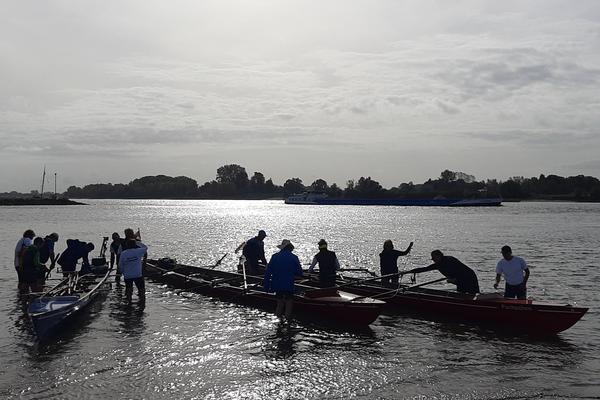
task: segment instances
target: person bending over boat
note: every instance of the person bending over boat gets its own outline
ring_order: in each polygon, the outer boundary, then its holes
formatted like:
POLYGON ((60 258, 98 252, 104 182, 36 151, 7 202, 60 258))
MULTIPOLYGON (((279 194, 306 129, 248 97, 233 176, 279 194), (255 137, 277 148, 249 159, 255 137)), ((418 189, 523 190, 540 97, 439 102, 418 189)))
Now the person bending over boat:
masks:
POLYGON ((397 261, 400 256, 405 256, 409 254, 413 246, 413 242, 411 242, 405 251, 395 250, 392 240, 385 240, 383 247, 383 251, 379 254, 380 258, 380 272, 382 276, 382 284, 387 285, 393 284, 394 286, 398 286, 399 275, 387 276, 384 275, 398 274, 399 270, 398 271, 397 261))
POLYGON ((50 269, 54 268, 56 262, 55 245, 59 239, 59 235, 54 232, 44 237, 43 241, 44 241, 43 245, 40 250, 40 262, 44 264, 50 261, 50 269))
POLYGON ((265 230, 260 230, 257 236, 250 239, 245 242, 238 247, 234 252, 238 253, 241 247, 242 253, 246 260, 245 266, 247 274, 256 276, 263 274, 259 266, 262 261, 262 265, 266 265, 267 263, 264 250, 264 238, 267 236, 265 230))
POLYGON ((294 283, 295 276, 301 277, 303 274, 300 262, 297 256, 292 253, 294 247, 289 240, 285 239, 277 247, 281 250, 272 256, 267 266, 264 278, 264 287, 267 292, 275 292, 277 299, 277 305, 275 313, 279 318, 285 317, 288 321, 291 318, 293 305, 294 283))
POLYGON ((331 287, 335 285, 337 271, 341 268, 335 252, 328 250, 328 243, 322 238, 318 243, 319 251, 313 258, 309 268, 308 272, 312 274, 317 263, 319 264, 319 285, 322 287, 331 287))
POLYGON ((496 269, 496 280, 494 286, 496 290, 503 274, 505 278, 505 290, 504 297, 509 298, 526 299, 526 286, 530 273, 528 266, 523 258, 512 255, 512 250, 510 246, 506 245, 502 247, 501 251, 503 259, 498 262, 496 269))
POLYGON ((21 272, 22 270, 22 259, 26 249, 33 244, 33 239, 35 238, 35 234, 33 230, 27 229, 17 243, 15 248, 14 259, 14 266, 17 273, 18 281, 18 290, 25 289, 24 285, 22 282, 21 272))
POLYGON ((432 260, 434 263, 426 267, 412 269, 405 273, 419 273, 429 271, 437 270, 448 279, 448 282, 456 284, 458 293, 476 294, 480 292, 477 276, 473 270, 454 257, 450 256, 446 256, 439 250, 435 250, 431 252, 432 260))
POLYGON ((140 241, 130 239, 125 242, 123 249, 120 255, 119 263, 123 276, 125 284, 125 292, 127 301, 131 303, 133 290, 133 285, 135 282, 138 292, 138 297, 141 303, 145 302, 145 284, 143 274, 143 268, 142 264, 147 254, 147 246, 140 241))
POLYGON ((90 266, 89 259, 89 253, 95 249, 93 243, 87 243, 74 239, 68 239, 66 242, 68 247, 62 252, 57 261, 57 263, 61 266, 63 274, 65 277, 75 272, 77 263, 79 259, 82 259, 82 263, 81 272, 82 274, 89 270, 90 266))
POLYGON ((41 284, 41 277, 44 276, 47 271, 45 265, 40 262, 40 250, 44 245, 44 240, 40 237, 36 237, 32 246, 27 247, 22 258, 22 268, 21 272, 22 282, 21 293, 29 293, 30 288, 32 292, 41 292, 43 287, 41 284))

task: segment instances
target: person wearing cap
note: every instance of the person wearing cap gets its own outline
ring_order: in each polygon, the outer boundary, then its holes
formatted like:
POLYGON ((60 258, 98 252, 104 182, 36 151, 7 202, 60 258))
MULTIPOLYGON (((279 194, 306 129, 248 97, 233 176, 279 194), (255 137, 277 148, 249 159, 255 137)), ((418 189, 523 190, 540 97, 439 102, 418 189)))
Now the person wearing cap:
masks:
POLYGON ((267 266, 264 278, 264 287, 267 292, 275 292, 277 299, 277 305, 275 313, 279 318, 285 317, 287 321, 291 318, 293 306, 294 282, 295 277, 302 277, 303 273, 300 262, 297 256, 292 253, 294 246, 289 240, 285 239, 277 247, 281 250, 277 253, 273 254, 267 266))
POLYGON ((454 257, 445 255, 439 250, 435 250, 431 252, 431 258, 434 263, 426 267, 411 269, 405 273, 421 273, 423 272, 437 270, 448 279, 448 282, 456 284, 458 293, 475 294, 480 293, 477 276, 473 270, 454 257))
POLYGON ((245 266, 246 266, 246 274, 257 276, 262 275, 261 266, 267 265, 264 249, 264 238, 267 236, 265 230, 259 230, 258 235, 248 240, 239 246, 235 251, 237 253, 241 247, 242 249, 242 253, 246 260, 245 266))
POLYGON ((496 268, 496 278, 494 288, 497 289, 501 279, 501 276, 504 275, 505 281, 505 290, 504 297, 509 298, 526 299, 526 286, 530 273, 529 269, 524 259, 520 257, 512 255, 512 250, 510 246, 506 245, 501 248, 503 259, 498 262, 496 268))
POLYGON ((341 268, 335 252, 328 250, 328 243, 322 238, 318 243, 319 252, 314 256, 309 268, 308 272, 312 274, 317 263, 319 264, 319 285, 322 287, 330 287, 335 286, 336 276, 337 271, 341 268))
POLYGON ((33 245, 33 239, 35 238, 35 234, 33 230, 27 229, 17 243, 15 248, 14 257, 14 266, 17 273, 18 281, 18 286, 19 290, 24 289, 22 282, 22 273, 21 275, 22 267, 22 259, 25 251, 28 247, 33 245))
POLYGON ((399 281, 397 260, 401 256, 405 256, 409 254, 413 246, 413 242, 411 242, 405 251, 395 250, 392 240, 385 240, 383 247, 383 251, 379 254, 380 260, 380 272, 382 276, 381 280, 382 284, 387 285, 393 284, 393 285, 397 286, 399 281))

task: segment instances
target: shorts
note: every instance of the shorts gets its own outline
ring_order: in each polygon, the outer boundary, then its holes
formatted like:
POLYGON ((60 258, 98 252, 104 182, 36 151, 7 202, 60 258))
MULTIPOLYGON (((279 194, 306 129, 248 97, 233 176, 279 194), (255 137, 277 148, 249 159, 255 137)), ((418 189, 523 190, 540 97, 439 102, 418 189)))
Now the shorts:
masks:
POLYGON ((505 293, 503 297, 512 299, 513 298, 522 299, 526 299, 526 288, 525 284, 514 285, 510 285, 506 282, 505 289, 505 293))

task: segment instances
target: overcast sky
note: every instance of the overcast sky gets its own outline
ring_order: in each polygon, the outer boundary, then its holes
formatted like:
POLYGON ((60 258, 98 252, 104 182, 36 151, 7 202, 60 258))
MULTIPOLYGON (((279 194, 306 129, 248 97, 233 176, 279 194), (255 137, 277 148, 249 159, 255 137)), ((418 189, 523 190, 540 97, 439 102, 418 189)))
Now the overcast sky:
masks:
POLYGON ((289 177, 301 177, 306 185, 319 178, 345 186, 345 181, 367 175, 389 187, 408 181, 421 182, 447 169, 462 171, 481 179, 546 174, 600 176, 600 1, 322 1, 147 1, 4 1, 0 4, 0 191, 38 189, 44 163, 49 174, 58 173, 59 192, 70 186, 101 182, 126 183, 139 176, 160 174, 189 176, 201 183, 214 178, 218 166, 237 162, 251 174, 259 170, 279 184, 289 177))

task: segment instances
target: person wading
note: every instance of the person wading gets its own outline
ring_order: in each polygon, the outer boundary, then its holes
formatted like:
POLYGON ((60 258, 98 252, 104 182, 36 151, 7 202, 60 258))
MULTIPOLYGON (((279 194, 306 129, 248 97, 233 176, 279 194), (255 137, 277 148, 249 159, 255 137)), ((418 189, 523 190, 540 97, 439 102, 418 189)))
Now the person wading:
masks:
POLYGON ((22 270, 22 259, 25 251, 28 247, 33 245, 33 239, 35 238, 35 234, 33 230, 27 229, 17 243, 15 248, 14 255, 14 266, 17 274, 18 280, 18 288, 20 291, 26 289, 24 284, 22 282, 22 278, 21 274, 22 270))
POLYGON ((138 292, 138 297, 141 303, 145 303, 145 284, 143 274, 143 261, 147 254, 147 246, 138 240, 130 239, 125 242, 123 251, 121 253, 119 263, 123 275, 125 286, 125 292, 127 301, 131 303, 134 283, 136 285, 138 292))
POLYGON ((313 258, 308 272, 312 274, 317 263, 319 266, 319 285, 322 287, 331 287, 335 285, 337 271, 341 268, 335 252, 328 250, 328 243, 322 238, 318 243, 319 251, 313 258))
POLYGON ((112 235, 112 241, 109 247, 110 249, 110 268, 112 269, 115 264, 117 265, 115 276, 115 281, 119 284, 121 277, 122 273, 119 264, 120 255, 124 246, 124 239, 120 238, 119 234, 115 231, 112 235))
POLYGON ((28 293, 30 289, 33 292, 41 292, 43 287, 41 284, 41 277, 44 276, 47 271, 45 265, 40 262, 40 250, 44 245, 44 241, 41 237, 37 237, 33 242, 33 245, 26 248, 25 252, 22 258, 22 269, 21 273, 22 279, 22 284, 21 293, 28 293))
POLYGON ((284 317, 289 321, 292 314, 293 305, 294 283, 295 277, 301 277, 303 274, 300 262, 297 256, 292 253, 294 247, 289 240, 285 239, 277 247, 281 250, 272 256, 267 266, 264 278, 264 287, 267 292, 275 292, 277 299, 277 304, 275 314, 280 318, 284 317))

